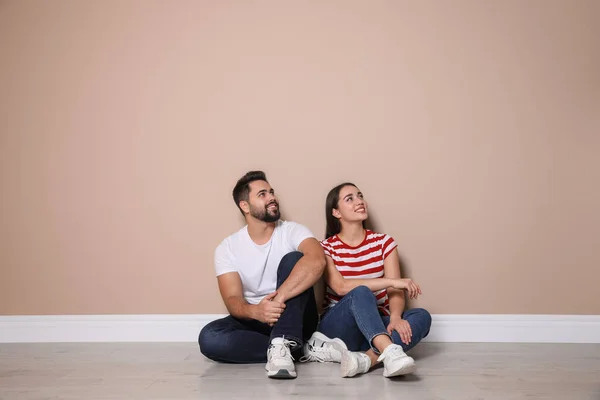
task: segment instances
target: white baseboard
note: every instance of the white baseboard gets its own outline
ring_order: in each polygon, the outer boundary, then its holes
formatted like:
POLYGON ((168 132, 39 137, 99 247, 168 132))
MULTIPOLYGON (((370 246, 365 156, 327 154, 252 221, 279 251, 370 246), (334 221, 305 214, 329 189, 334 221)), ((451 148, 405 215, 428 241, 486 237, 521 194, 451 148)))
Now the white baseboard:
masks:
POLYGON ((425 340, 433 342, 487 342, 560 343, 600 343, 600 315, 517 315, 513 314, 503 315, 457 315, 434 315, 430 334, 425 340))
MULTIPOLYGON (((209 322, 225 315, 213 314, 204 314, 192 315, 78 315, 56 316, 0 316, 0 343, 49 342, 196 342, 201 328, 209 322)), ((486 315, 442 314, 433 316, 432 326, 429 336, 424 340, 430 342, 504 342, 557 343, 600 343, 600 315, 486 315)))

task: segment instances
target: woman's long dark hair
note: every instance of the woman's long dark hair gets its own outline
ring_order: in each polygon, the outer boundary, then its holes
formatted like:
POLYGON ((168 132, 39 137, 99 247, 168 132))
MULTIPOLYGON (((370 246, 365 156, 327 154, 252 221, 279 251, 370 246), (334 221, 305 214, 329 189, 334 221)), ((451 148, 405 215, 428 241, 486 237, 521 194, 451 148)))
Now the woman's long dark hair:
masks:
MULTIPOLYGON (((338 209, 339 198, 339 194, 342 189, 347 186, 351 186, 356 187, 356 185, 350 182, 346 182, 339 185, 330 190, 327 196, 326 201, 325 209, 326 215, 326 230, 325 239, 329 238, 340 233, 341 231, 341 224, 339 220, 332 214, 333 209, 338 209)), ((365 221, 363 221, 363 227, 365 227, 365 221)))

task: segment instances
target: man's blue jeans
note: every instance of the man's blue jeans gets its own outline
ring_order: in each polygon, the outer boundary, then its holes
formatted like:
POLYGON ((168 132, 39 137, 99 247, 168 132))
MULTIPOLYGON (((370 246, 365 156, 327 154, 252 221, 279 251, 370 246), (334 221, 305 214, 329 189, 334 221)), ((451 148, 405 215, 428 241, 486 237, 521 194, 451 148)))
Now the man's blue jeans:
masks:
MULTIPOLYGON (((386 330, 390 320, 390 316, 381 316, 377 307, 377 299, 371 290, 365 286, 359 286, 348 293, 336 304, 325 312, 320 322, 318 330, 330 338, 339 338, 344 341, 350 351, 365 351, 371 348, 377 353, 379 353, 372 343, 373 338, 381 334, 389 335, 386 330)), ((402 343, 399 333, 394 330, 391 338, 394 343, 402 346, 405 352, 412 348, 428 335, 431 324, 431 315, 425 309, 418 308, 405 311, 401 317, 411 325, 412 337, 410 344, 402 343)))
MULTIPOLYGON (((198 341, 201 352, 208 358, 215 361, 231 363, 261 363, 267 361, 267 350, 272 338, 279 337, 294 341, 298 344, 292 349, 293 355, 297 360, 302 354, 302 345, 312 334, 316 329, 318 322, 318 317, 313 288, 311 287, 304 292, 286 302, 286 307, 277 323, 272 327, 265 323, 255 320, 241 319, 230 316, 210 322, 201 330, 198 341)), ((296 264, 303 254, 299 252, 291 252, 282 258, 278 268, 277 283, 277 289, 287 279, 296 264)))

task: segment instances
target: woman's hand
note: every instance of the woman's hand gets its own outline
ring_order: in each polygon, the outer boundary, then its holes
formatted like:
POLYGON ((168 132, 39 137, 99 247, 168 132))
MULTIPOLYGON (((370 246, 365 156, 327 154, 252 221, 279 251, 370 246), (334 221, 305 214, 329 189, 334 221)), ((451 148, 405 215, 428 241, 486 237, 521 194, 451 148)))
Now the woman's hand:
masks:
POLYGON ((392 279, 393 283, 392 287, 398 289, 406 290, 408 294, 410 299, 415 299, 422 294, 420 286, 410 279, 406 278, 404 279, 392 279))
POLYGON ((412 331, 409 323, 405 320, 401 319, 401 317, 391 317, 387 329, 387 331, 391 336, 394 330, 398 332, 403 343, 407 345, 411 342, 412 338, 412 331))

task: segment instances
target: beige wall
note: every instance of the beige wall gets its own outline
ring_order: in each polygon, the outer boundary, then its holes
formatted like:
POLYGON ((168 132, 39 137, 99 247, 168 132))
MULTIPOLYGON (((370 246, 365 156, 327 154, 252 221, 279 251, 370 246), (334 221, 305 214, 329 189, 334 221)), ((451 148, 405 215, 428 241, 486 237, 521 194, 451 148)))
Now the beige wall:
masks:
POLYGON ((264 168, 278 193, 286 218, 306 224, 320 237, 324 234, 324 195, 339 181, 352 180, 366 193, 377 228, 395 236, 406 264, 404 273, 420 282, 425 294, 417 303, 435 313, 537 313, 600 314, 600 249, 600 2, 594 0, 472 1, 308 1, 304 2, 186 1, 34 1, 0 0, 0 314, 191 313, 224 313, 212 267, 212 252, 221 239, 241 226, 241 219, 229 195, 236 179, 248 169, 264 168))

